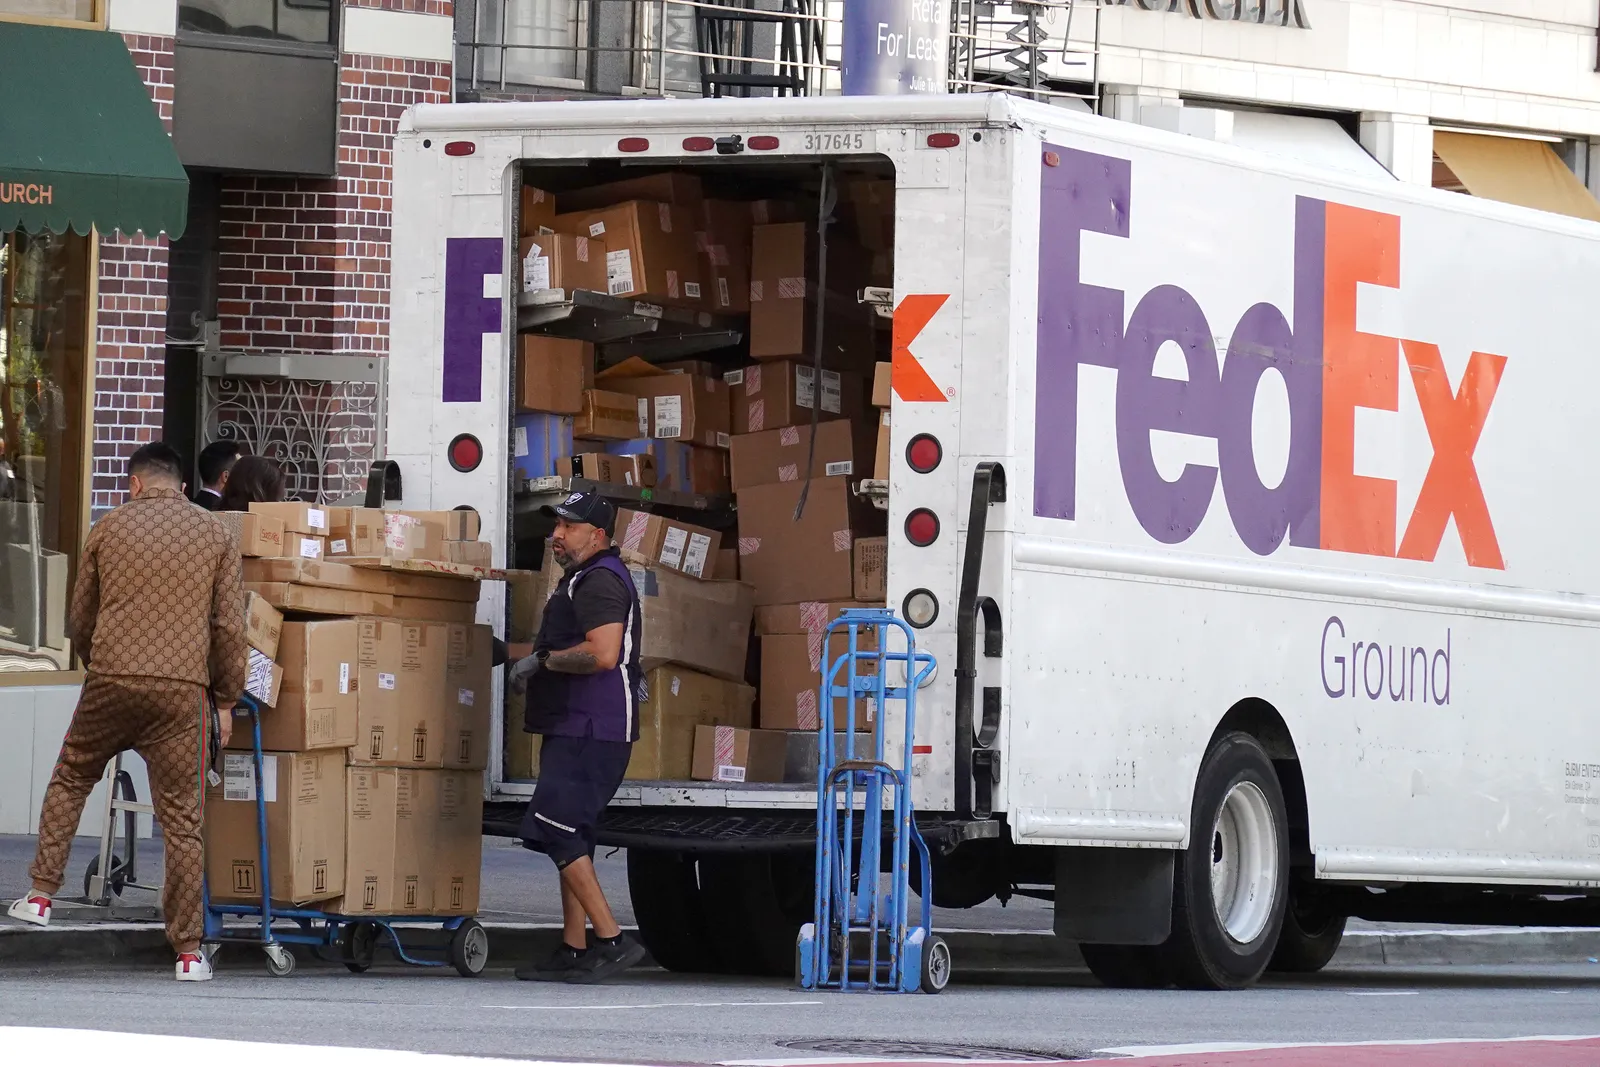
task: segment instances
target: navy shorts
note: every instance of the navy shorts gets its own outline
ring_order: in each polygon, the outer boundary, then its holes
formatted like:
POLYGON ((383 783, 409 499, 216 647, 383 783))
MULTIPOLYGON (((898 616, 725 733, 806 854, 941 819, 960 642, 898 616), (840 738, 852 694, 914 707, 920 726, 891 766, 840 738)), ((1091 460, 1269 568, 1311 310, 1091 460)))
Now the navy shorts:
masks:
POLYGON ((632 743, 600 740, 590 737, 546 736, 541 744, 539 772, 535 790, 520 827, 525 847, 545 853, 561 868, 581 858, 594 856, 599 819, 623 780, 631 755, 632 743))

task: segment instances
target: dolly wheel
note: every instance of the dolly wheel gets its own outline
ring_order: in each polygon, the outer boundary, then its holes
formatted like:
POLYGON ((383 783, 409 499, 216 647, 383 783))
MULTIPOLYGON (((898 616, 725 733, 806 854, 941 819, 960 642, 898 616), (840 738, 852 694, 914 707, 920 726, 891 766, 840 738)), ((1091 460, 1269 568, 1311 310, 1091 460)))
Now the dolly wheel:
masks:
MULTIPOLYGON (((110 873, 107 879, 107 888, 111 895, 120 897, 127 883, 126 874, 126 865, 121 856, 113 854, 110 873)), ((84 894, 85 898, 92 898, 91 886, 93 878, 99 873, 100 859, 97 855, 88 862, 83 878, 84 894)))
POLYGON ((922 945, 921 968, 921 990, 928 994, 937 994, 943 991, 949 983, 953 968, 950 950, 947 943, 938 935, 929 935, 922 945))
POLYGON ((293 973, 295 966, 295 961, 294 957, 287 947, 278 943, 272 943, 265 946, 265 955, 266 969, 272 977, 286 977, 293 973))
POLYGON ((476 977, 482 974, 486 967, 489 955, 489 943, 486 929, 474 919, 467 919, 453 932, 449 946, 450 962, 462 977, 476 977))

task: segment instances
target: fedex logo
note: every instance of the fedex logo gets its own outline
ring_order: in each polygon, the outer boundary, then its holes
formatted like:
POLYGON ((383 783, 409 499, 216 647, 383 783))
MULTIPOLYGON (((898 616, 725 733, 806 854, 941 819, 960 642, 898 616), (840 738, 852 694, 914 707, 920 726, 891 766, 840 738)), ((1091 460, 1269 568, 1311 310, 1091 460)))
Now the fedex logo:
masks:
POLYGON ((1221 361, 1208 320, 1192 295, 1174 284, 1156 285, 1124 316, 1125 292, 1081 282, 1080 247, 1084 230, 1128 238, 1131 204, 1131 162, 1047 144, 1042 179, 1034 514, 1067 520, 1075 517, 1078 370, 1084 364, 1113 368, 1117 376, 1114 417, 1121 478, 1138 523, 1157 541, 1175 545, 1192 536, 1209 509, 1218 480, 1237 536, 1256 554, 1272 554, 1285 539, 1293 546, 1432 561, 1452 516, 1470 566, 1505 569, 1473 456, 1506 363, 1505 357, 1473 351, 1457 388, 1451 388, 1437 344, 1364 333, 1356 329, 1357 283, 1399 287, 1400 217, 1306 197, 1297 197, 1294 221, 1293 322, 1270 302, 1252 305, 1236 324, 1221 361), (1355 408, 1397 411, 1402 376, 1415 391, 1434 453, 1410 516, 1398 515, 1395 481, 1354 474, 1355 408), (1255 459, 1251 424, 1258 384, 1267 370, 1277 370, 1286 386, 1290 421, 1287 471, 1278 486, 1263 485, 1255 459), (1161 477, 1151 452, 1153 429, 1212 438, 1217 444, 1217 466, 1189 463, 1174 482, 1161 477), (1175 341, 1185 362, 1187 381, 1154 374, 1157 351, 1175 341))

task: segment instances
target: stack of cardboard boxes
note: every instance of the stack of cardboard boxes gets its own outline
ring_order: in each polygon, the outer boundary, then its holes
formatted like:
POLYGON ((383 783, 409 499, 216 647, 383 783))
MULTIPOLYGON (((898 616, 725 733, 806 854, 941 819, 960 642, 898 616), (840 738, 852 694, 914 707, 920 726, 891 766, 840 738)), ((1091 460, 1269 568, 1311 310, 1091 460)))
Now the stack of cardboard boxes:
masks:
MULTIPOLYGON (((814 196, 750 201, 709 196, 695 175, 669 172, 566 192, 526 188, 522 196, 523 289, 593 289, 637 301, 743 320, 744 345, 691 360, 654 364, 633 356, 600 368, 593 345, 534 333, 519 337, 514 449, 518 477, 573 476, 598 481, 736 499, 737 526, 641 509, 620 512, 616 540, 633 567, 644 607, 644 654, 650 693, 631 779, 807 780, 814 771, 824 629, 843 607, 882 605, 887 546, 883 514, 858 498, 853 483, 887 475, 888 336, 856 295, 863 286, 892 284, 893 182, 858 179, 843 184, 839 224, 829 230, 825 263, 816 231, 814 196), (575 265, 605 260, 605 283, 575 265), (758 714, 751 715, 747 680, 759 683, 758 714), (816 361, 818 312, 823 320, 820 368, 816 361), (711 591, 724 584, 745 590, 743 597, 711 591)), ((532 640, 542 606, 560 573, 548 562, 539 573, 512 576, 513 640, 532 640)), ((508 776, 536 775, 538 742, 521 733, 522 710, 514 701, 507 711, 508 776)), ((865 730, 868 709, 860 707, 855 727, 865 730)))
MULTIPOLYGON (((492 630, 473 623, 480 579, 488 576, 489 544, 478 541, 477 516, 471 512, 396 512, 290 504, 254 504, 250 513, 220 516, 234 527, 245 559, 246 631, 251 647, 249 690, 264 706, 259 717, 264 762, 259 789, 266 803, 272 899, 347 915, 472 915, 477 909, 481 851, 482 777, 490 741, 492 630)), ((261 892, 252 727, 248 716, 237 716, 219 780, 207 789, 207 871, 214 900, 259 902, 261 892)))

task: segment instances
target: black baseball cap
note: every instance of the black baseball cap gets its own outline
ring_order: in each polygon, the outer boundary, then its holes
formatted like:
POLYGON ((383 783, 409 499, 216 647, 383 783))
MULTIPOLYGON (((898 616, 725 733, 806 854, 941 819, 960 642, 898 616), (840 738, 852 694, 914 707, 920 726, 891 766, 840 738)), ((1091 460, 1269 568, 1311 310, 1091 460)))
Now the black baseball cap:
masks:
POLYGON ((541 506, 540 511, 543 515, 562 518, 572 522, 584 523, 603 529, 608 535, 613 532, 616 515, 613 505, 597 493, 574 491, 557 504, 541 506))

